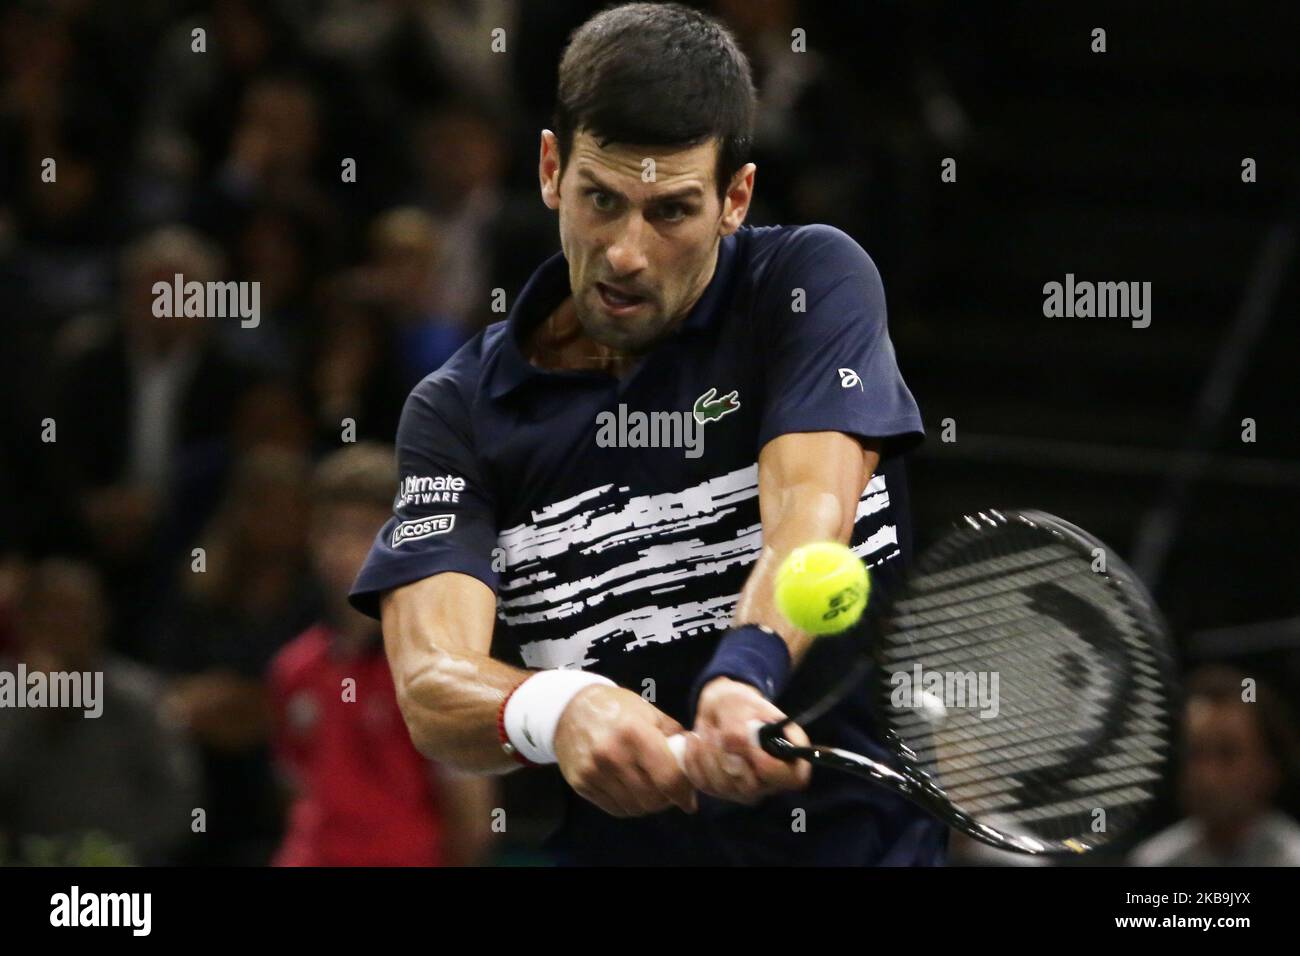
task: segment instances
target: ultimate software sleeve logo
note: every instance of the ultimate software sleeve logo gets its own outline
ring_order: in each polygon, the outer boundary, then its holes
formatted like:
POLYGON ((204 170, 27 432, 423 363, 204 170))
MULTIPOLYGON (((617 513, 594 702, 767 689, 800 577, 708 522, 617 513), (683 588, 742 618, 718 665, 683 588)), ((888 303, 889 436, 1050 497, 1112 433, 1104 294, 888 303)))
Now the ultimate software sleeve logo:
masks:
POLYGON ((459 476, 445 475, 432 477, 409 475, 403 478, 395 503, 395 510, 405 507, 434 504, 459 503, 459 494, 465 491, 466 485, 465 479, 459 476))

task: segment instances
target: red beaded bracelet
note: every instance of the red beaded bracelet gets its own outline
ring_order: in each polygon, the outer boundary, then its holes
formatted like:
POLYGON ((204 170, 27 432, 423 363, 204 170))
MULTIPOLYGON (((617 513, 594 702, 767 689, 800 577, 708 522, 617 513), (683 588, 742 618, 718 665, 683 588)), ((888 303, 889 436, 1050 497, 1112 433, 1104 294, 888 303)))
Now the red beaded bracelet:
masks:
POLYGON ((521 754, 518 750, 509 740, 505 727, 505 713, 507 705, 514 693, 523 682, 519 683, 503 699, 497 715, 497 724, 498 736, 504 752, 511 756, 522 765, 528 767, 538 766, 521 754))

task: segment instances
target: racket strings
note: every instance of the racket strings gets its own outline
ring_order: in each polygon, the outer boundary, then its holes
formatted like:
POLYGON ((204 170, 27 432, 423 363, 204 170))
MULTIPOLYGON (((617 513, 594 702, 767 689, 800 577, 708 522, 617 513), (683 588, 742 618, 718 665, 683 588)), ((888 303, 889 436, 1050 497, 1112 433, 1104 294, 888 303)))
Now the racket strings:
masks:
MULTIPOLYGON (((959 772, 975 764, 986 772, 996 766, 993 757, 1003 757, 1013 750, 1054 741, 1081 743, 1084 737, 1071 725, 1072 718, 1047 718, 1034 727, 1011 730, 986 729, 976 732, 954 731, 951 738, 947 727, 934 735, 933 745, 909 749, 918 763, 934 765, 937 772, 942 758, 944 779, 949 785, 960 782, 959 772), (966 746, 973 743, 985 746, 966 746), (1047 731, 1040 734, 1034 730, 1047 731)), ((1156 732, 1161 726, 1163 711, 1157 707, 1148 707, 1137 711, 1137 716, 1128 722, 1128 729, 1134 734, 1156 732)))
MULTIPOLYGON (((1058 754, 1048 752, 1030 761, 1021 760, 1014 773, 990 773, 988 766, 973 767, 964 775, 938 771, 935 775, 936 782, 956 807, 976 818, 990 813, 1011 810, 1009 819, 1024 821, 1056 820, 1067 806, 1071 812, 1091 812, 1100 807, 1113 814, 1122 812, 1131 804, 1143 802, 1152 797, 1154 785, 1161 779, 1160 767, 1167 744, 1162 724, 1154 723, 1149 732, 1133 734, 1123 741, 1120 749, 1093 762, 1097 772, 1076 774, 1056 785, 1034 792, 1034 769, 1049 770, 1059 767, 1058 754), (1062 802, 1062 797, 1074 797, 1073 802, 1062 802), (1134 784, 1150 784, 1144 788, 1134 784)), ((1079 820, 1059 820, 1066 829, 1079 826, 1079 820)))
MULTIPOLYGON (((1013 549, 999 549, 954 565, 921 572, 914 578, 910 587, 910 594, 917 598, 936 590, 956 590, 949 586, 955 584, 964 585, 974 581, 996 586, 1010 575, 1029 571, 1037 566, 1061 561, 1075 556, 1071 549, 1054 542, 1013 549)), ((911 598, 903 598, 897 606, 905 607, 911 598)))
MULTIPOLYGON (((998 671, 996 664, 1004 663, 1023 664, 1027 648, 1037 648, 1049 653, 1055 645, 1054 635, 1044 633, 1042 621, 1038 616, 1028 616, 1000 625, 987 624, 981 630, 988 631, 997 626, 996 635, 982 640, 976 646, 969 640, 963 642, 958 639, 941 654, 927 654, 925 659, 927 671, 948 673, 955 672, 998 671)), ((911 655, 887 653, 883 657, 888 662, 896 663, 911 655)), ((965 635, 969 638, 980 637, 974 631, 968 631, 965 635)))
MULTIPOLYGON (((924 671, 934 674, 996 674, 999 678, 999 691, 1010 686, 1015 692, 998 704, 998 713, 1009 718, 1036 719, 1041 712, 1060 712, 1063 682, 1051 673, 1057 666, 1059 646, 1072 639, 1074 634, 1054 623, 1045 626, 1042 616, 1027 609, 1013 620, 977 620, 960 635, 952 635, 943 653, 935 653, 933 643, 923 642, 915 656, 925 661, 924 671)), ((913 653, 911 646, 884 652, 883 660, 896 666, 913 653)), ((1090 693, 1102 703, 1102 690, 1090 683, 1081 688, 1085 697, 1090 693)), ((1077 640, 1079 653, 1093 659, 1097 656, 1094 648, 1077 640)), ((1107 667, 1105 660, 1094 660, 1094 671, 1104 671, 1107 667)), ((900 723, 908 728, 904 718, 900 723)))
POLYGON ((1078 574, 1077 566, 1061 555, 1055 555, 1049 560, 1044 560, 1014 572, 999 572, 992 569, 995 565, 972 581, 959 587, 941 587, 932 576, 923 576, 918 578, 913 596, 899 601, 895 607, 895 615, 901 618, 916 614, 919 624, 929 619, 936 621, 959 619, 966 616, 968 602, 993 605, 1000 595, 1017 595, 1032 585, 1078 574))
POLYGON ((1150 623, 1111 576, 1093 571, 1090 552, 1064 544, 1044 529, 1028 526, 975 534, 931 555, 896 609, 878 652, 889 726, 911 761, 963 814, 1043 839, 1089 845, 1103 839, 1092 831, 1097 809, 1105 809, 1113 826, 1122 825, 1150 801, 1167 755, 1169 710, 1160 658, 1151 649, 1150 623), (923 674, 998 675, 996 708, 969 705, 969 683, 943 684, 945 709, 896 705, 889 674, 913 674, 918 667, 923 674))
MULTIPOLYGON (((962 806, 1018 789, 1018 776, 1006 775, 996 777, 972 776, 963 781, 954 782, 945 775, 942 779, 945 792, 954 800, 960 799, 962 806)), ((1088 777, 1071 778, 1066 784, 1066 789, 1078 789, 1080 781, 1101 781, 1108 772, 1117 772, 1137 767, 1144 767, 1156 754, 1159 738, 1149 734, 1145 737, 1149 745, 1141 748, 1135 746, 1110 756, 1104 773, 1088 777)))
MULTIPOLYGON (((985 778, 1002 767, 1002 774, 1008 775, 1022 769, 1022 765, 1006 766, 1010 761, 1031 758, 1043 753, 1054 753, 1088 744, 1086 737, 1066 719, 1043 720, 1041 727, 1019 729, 1012 731, 989 731, 963 736, 950 743, 946 728, 932 746, 909 749, 918 763, 931 766, 935 775, 941 775, 946 788, 962 784, 967 779, 962 773, 973 768, 985 778)), ((1161 726, 1161 715, 1153 713, 1149 719, 1129 721, 1129 729, 1134 735, 1153 732, 1161 726)))
POLYGON ((1013 792, 1008 791, 969 801, 960 805, 964 812, 977 819, 997 815, 1008 821, 1019 822, 1058 820, 1067 813, 1088 813, 1097 808, 1105 808, 1109 814, 1124 814, 1134 803, 1148 799, 1162 774, 1148 764, 1121 772, 1087 777, 1089 782, 1087 791, 1057 793, 1049 800, 1025 803, 1013 792))
MULTIPOLYGON (((1152 798, 1153 792, 1151 787, 1136 786, 1109 790, 1103 794, 1094 794, 1086 798, 1040 805, 1026 809, 1016 814, 1013 822, 1021 824, 1040 824, 1073 820, 1080 816, 1090 816, 1093 810, 1097 808, 1101 797, 1105 796, 1105 802, 1112 808, 1126 809, 1144 804, 1152 798)), ((1153 782, 1159 779, 1160 774, 1153 771, 1146 778, 1153 782)))
MULTIPOLYGON (((1028 618, 1039 619, 1042 614, 1034 609, 1028 590, 1031 585, 1050 583, 1082 590, 1087 600, 1110 601, 1106 588, 1097 589, 1097 582, 1081 577, 1078 566, 1059 561, 1054 569, 1040 568, 1036 574, 1021 576, 1021 583, 1011 586, 1003 582, 988 591, 978 590, 957 600, 951 600, 947 592, 901 602, 905 609, 896 612, 896 628, 907 633, 908 645, 899 651, 921 656, 933 649, 926 642, 932 640, 940 647, 946 639, 955 644, 964 643, 953 639, 977 632, 981 629, 1028 618)), ((1134 633, 1140 632, 1142 626, 1131 614, 1117 619, 1116 623, 1134 633)))

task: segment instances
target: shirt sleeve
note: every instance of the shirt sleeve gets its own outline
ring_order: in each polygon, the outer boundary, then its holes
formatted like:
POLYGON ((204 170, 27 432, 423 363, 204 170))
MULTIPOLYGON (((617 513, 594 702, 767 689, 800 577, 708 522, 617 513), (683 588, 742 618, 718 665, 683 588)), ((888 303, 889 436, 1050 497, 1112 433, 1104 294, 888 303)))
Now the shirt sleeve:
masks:
POLYGON ((494 498, 484 482, 474 449, 470 416, 452 378, 440 372, 419 383, 405 402, 397 433, 398 485, 393 514, 379 532, 348 597, 354 607, 372 617, 379 618, 379 599, 383 592, 442 572, 459 572, 479 579, 495 592, 499 581, 492 567, 492 553, 497 544, 494 498))
POLYGON ((919 443, 924 434, 919 409, 900 372, 887 327, 884 289, 875 264, 857 242, 839 229, 826 225, 812 225, 799 228, 773 262, 772 272, 763 285, 755 330, 765 351, 766 395, 759 435, 760 447, 784 433, 837 430, 861 438, 884 439, 887 455, 903 451, 919 443), (791 307, 799 299, 802 289, 803 311, 791 307))

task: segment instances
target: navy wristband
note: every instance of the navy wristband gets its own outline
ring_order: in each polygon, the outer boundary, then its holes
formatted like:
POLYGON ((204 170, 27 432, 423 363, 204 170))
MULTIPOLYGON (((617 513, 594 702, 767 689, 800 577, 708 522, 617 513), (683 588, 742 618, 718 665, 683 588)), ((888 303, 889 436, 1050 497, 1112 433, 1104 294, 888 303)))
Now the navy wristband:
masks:
POLYGON ((710 662, 698 676, 692 688, 689 700, 689 718, 693 725, 700 692, 707 683, 717 677, 726 677, 752 685, 769 700, 775 699, 785 687, 791 673, 791 659, 788 646, 780 635, 762 626, 750 624, 731 629, 720 641, 710 662))

